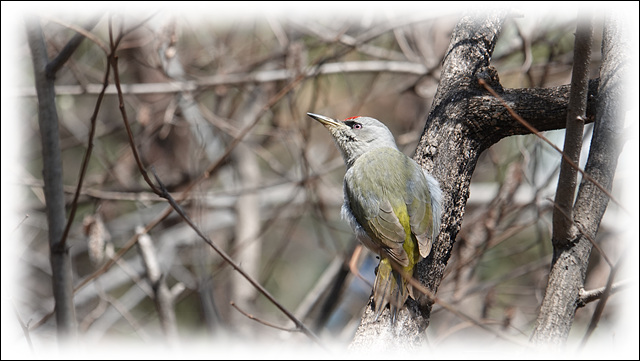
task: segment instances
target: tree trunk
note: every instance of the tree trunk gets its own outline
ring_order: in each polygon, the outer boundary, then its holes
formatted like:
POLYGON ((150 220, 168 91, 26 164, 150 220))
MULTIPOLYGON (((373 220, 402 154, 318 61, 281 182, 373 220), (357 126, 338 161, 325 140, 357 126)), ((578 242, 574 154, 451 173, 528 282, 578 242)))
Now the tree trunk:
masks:
MULTIPOLYGON (((580 230, 575 239, 563 246, 554 247, 554 258, 545 295, 531 340, 536 344, 560 346, 566 342, 571 328, 576 310, 579 306, 579 292, 583 288, 589 257, 592 247, 590 240, 594 239, 610 198, 598 188, 594 183, 583 178, 573 210, 574 214, 573 220, 580 230)), ((605 22, 602 51, 603 59, 600 73, 601 77, 595 124, 588 160, 584 171, 610 192, 618 159, 622 146, 621 141, 622 137, 625 106, 621 103, 625 98, 623 82, 628 65, 627 50, 631 45, 619 20, 608 17, 605 22)))
POLYGON ((49 61, 42 31, 38 18, 29 18, 27 22, 27 31, 28 41, 32 56, 38 101, 38 116, 42 146, 44 191, 45 195, 49 239, 50 261, 52 272, 52 286, 55 302, 55 311, 59 342, 76 336, 76 322, 73 298, 73 281, 70 255, 63 239, 63 235, 66 222, 65 201, 63 188, 61 151, 59 141, 58 117, 56 107, 54 85, 55 73, 48 68, 49 61))
MULTIPOLYGON (((480 85, 480 80, 487 84, 518 114, 539 131, 565 128, 570 89, 569 85, 552 88, 502 89, 496 70, 490 64, 491 56, 504 20, 508 14, 504 12, 495 13, 463 16, 454 30, 443 64, 440 83, 420 141, 415 154, 414 159, 440 182, 443 193, 443 206, 442 225, 438 239, 434 243, 430 255, 418 264, 415 277, 435 295, 442 278, 456 237, 460 229, 469 192, 470 181, 479 157, 482 152, 505 137, 513 135, 532 134, 530 129, 512 116, 502 102, 480 85)), ((380 350, 408 349, 418 347, 424 342, 424 332, 429 323, 431 309, 434 301, 423 295, 415 302, 409 300, 407 308, 402 310, 395 325, 391 323, 389 311, 385 310, 379 320, 375 322, 371 306, 366 308, 359 327, 350 346, 352 350, 372 352, 380 350)), ((587 122, 593 120, 599 80, 591 80, 588 84, 587 111, 587 122)))

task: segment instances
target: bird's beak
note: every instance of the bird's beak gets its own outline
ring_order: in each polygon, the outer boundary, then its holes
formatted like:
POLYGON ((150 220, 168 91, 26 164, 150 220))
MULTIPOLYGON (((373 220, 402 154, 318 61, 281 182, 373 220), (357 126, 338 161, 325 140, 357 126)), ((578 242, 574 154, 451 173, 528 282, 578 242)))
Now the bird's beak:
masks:
POLYGON ((344 124, 331 118, 325 116, 307 112, 307 115, 323 124, 324 126, 329 128, 338 127, 344 126, 344 124))

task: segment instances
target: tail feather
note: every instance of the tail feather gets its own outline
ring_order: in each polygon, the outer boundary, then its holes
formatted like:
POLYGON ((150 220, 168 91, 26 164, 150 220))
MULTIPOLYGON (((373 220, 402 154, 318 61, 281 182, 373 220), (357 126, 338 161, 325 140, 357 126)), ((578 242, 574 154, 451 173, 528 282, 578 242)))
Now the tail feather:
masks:
POLYGON ((408 280, 404 279, 399 273, 393 270, 389 259, 385 258, 380 262, 374 284, 373 293, 374 308, 375 320, 377 321, 379 317, 382 313, 386 305, 389 304, 393 323, 395 322, 398 311, 403 307, 405 302, 409 295, 413 296, 413 287, 409 284, 408 280))

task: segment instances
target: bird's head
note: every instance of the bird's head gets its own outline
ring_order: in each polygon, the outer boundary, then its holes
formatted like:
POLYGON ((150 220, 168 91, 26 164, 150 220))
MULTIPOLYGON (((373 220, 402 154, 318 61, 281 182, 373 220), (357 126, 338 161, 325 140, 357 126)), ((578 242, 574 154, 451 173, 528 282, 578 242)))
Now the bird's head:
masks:
POLYGON ((398 149, 392 134, 384 124, 376 119, 370 117, 358 116, 348 118, 342 121, 333 119, 325 116, 311 113, 307 113, 307 115, 323 124, 331 133, 349 168, 358 157, 370 150, 378 148, 387 147, 398 149))

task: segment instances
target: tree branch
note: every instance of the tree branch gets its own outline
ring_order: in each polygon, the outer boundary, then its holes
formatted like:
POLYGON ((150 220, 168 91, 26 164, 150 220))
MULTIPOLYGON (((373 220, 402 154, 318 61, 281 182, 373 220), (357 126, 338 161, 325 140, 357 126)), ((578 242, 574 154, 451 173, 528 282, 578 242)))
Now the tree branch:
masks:
POLYGON ((178 339, 176 317, 174 308, 174 298, 166 282, 166 277, 156 256, 156 250, 150 236, 144 232, 144 228, 139 226, 136 230, 138 237, 138 246, 146 272, 144 272, 153 291, 153 298, 161 325, 166 339, 168 343, 174 346, 178 339))
MULTIPOLYGON (((607 285, 599 288, 591 290, 587 290, 581 289, 579 293, 579 298, 577 302, 578 307, 585 307, 588 303, 596 301, 602 298, 607 290, 607 285)), ((623 290, 627 288, 631 285, 630 281, 626 280, 615 283, 610 286, 609 292, 609 296, 623 290)))
POLYGON ((75 310, 73 300, 73 280, 71 266, 71 259, 67 248, 62 241, 65 223, 65 205, 62 176, 62 167, 61 152, 59 142, 59 126, 55 100, 54 79, 47 71, 48 58, 43 34, 38 18, 33 17, 26 20, 28 42, 32 55, 38 101, 38 116, 42 146, 43 166, 43 175, 49 238, 50 260, 52 271, 52 285, 55 302, 55 308, 58 336, 61 342, 75 338, 76 332, 75 310))
MULTIPOLYGON (((491 56, 507 12, 499 12, 490 14, 466 15, 460 20, 453 32, 450 44, 443 64, 441 78, 436 95, 414 158, 426 170, 432 173, 440 183, 444 195, 440 235, 434 242, 430 255, 419 264, 414 275, 434 296, 442 278, 464 215, 472 175, 480 154, 498 141, 512 135, 538 133, 539 131, 566 128, 570 92, 570 86, 542 89, 503 89, 496 71, 490 64, 491 56), (487 92, 481 84, 486 84, 488 89, 495 89, 495 97, 487 92)), ((422 342, 422 333, 429 323, 433 297, 420 297, 417 302, 407 301, 408 311, 403 309, 395 326, 388 322, 388 312, 384 312, 379 322, 375 322, 370 307, 366 309, 351 346, 369 350, 377 343, 386 343, 387 347, 412 347, 422 342), (414 317, 406 317, 403 312, 410 312, 414 317)), ((598 93, 603 90, 602 83, 597 80, 585 81, 582 95, 585 101, 582 111, 586 111, 586 122, 594 122, 596 109, 600 110, 598 93)), ((585 171, 583 186, 585 181, 608 200, 607 184, 600 186, 605 192, 598 188, 600 178, 591 177, 591 171, 585 171)), ((572 318, 575 310, 575 303, 572 311, 567 313, 572 318)), ((612 180, 612 173, 602 178, 612 180)))
MULTIPOLYGON (((62 67, 80 45, 85 38, 85 32, 77 32, 69 41, 56 57, 47 64, 46 69, 47 74, 51 77, 54 77, 58 70, 60 70, 62 67)), ((94 27, 98 23, 99 18, 95 18, 90 21, 85 25, 84 29, 88 31, 94 27)))
POLYGON ((587 103, 589 70, 593 29, 593 19, 582 10, 579 14, 574 47, 574 61, 569 102, 563 151, 565 155, 562 159, 555 199, 556 206, 553 213, 553 230, 552 241, 554 248, 561 248, 568 245, 576 235, 577 230, 573 223, 573 212, 574 196, 577 183, 578 170, 573 165, 578 165, 582 146, 582 142, 587 103))
MULTIPOLYGON (((178 81, 154 83, 121 84, 122 93, 129 95, 136 94, 147 94, 193 92, 206 88, 224 85, 239 85, 259 83, 269 83, 283 81, 293 81, 300 75, 294 69, 279 69, 275 70, 264 70, 247 73, 238 73, 226 74, 222 71, 218 74, 190 81, 178 81)), ((326 75, 350 73, 373 73, 384 72, 422 76, 430 72, 428 68, 422 64, 403 61, 348 61, 344 62, 327 63, 310 67, 303 72, 303 78, 310 78, 320 75, 326 75)), ((59 85, 55 87, 56 93, 63 95, 98 94, 102 91, 102 84, 88 84, 86 85, 59 85)), ((35 90, 26 87, 17 89, 19 96, 36 96, 35 90)), ((109 95, 118 94, 115 85, 110 85, 104 92, 109 95)))
MULTIPOLYGON (((442 223, 439 237, 434 242, 430 255, 417 265, 414 275, 434 296, 441 280, 462 220, 472 174, 479 155, 483 149, 479 140, 472 135, 482 133, 469 131, 472 123, 482 127, 481 118, 476 123, 470 113, 469 98, 480 93, 477 80, 480 73, 495 72, 489 68, 490 57, 507 12, 499 12, 494 14, 464 15, 455 28, 442 69, 441 78, 425 128, 414 158, 423 168, 431 172, 440 183, 444 195, 442 223)), ((387 308, 376 322, 371 307, 367 307, 353 341, 351 347, 358 350, 400 349, 412 348, 424 342, 424 330, 428 325, 433 299, 421 297, 415 302, 409 300, 407 309, 402 309, 395 324, 391 323, 387 308), (411 312, 415 317, 407 317, 406 312, 411 312)), ((484 124, 485 130, 491 129, 490 125, 484 124)))
POLYGON ((157 182, 163 198, 167 199, 173 208, 192 229, 197 233, 200 238, 204 241, 230 265, 248 281, 254 287, 291 320, 295 324, 297 329, 321 346, 322 344, 317 336, 309 329, 288 310, 275 299, 261 284, 256 281, 249 275, 222 249, 213 242, 204 234, 200 230, 182 210, 182 209, 173 198, 163 185, 157 175, 154 173, 157 182))
POLYGON ((621 100, 626 98, 623 93, 625 76, 627 72, 629 43, 625 44, 628 39, 618 20, 609 17, 605 21, 602 50, 603 58, 596 117, 590 149, 585 171, 595 182, 583 178, 574 207, 574 221, 587 235, 580 234, 568 245, 561 248, 554 248, 554 258, 545 295, 532 337, 533 343, 559 346, 565 343, 572 325, 580 290, 583 286, 592 247, 590 239, 594 239, 609 201, 609 196, 596 186, 596 182, 610 192, 618 159, 622 146, 620 140, 622 136, 625 107, 621 100))

